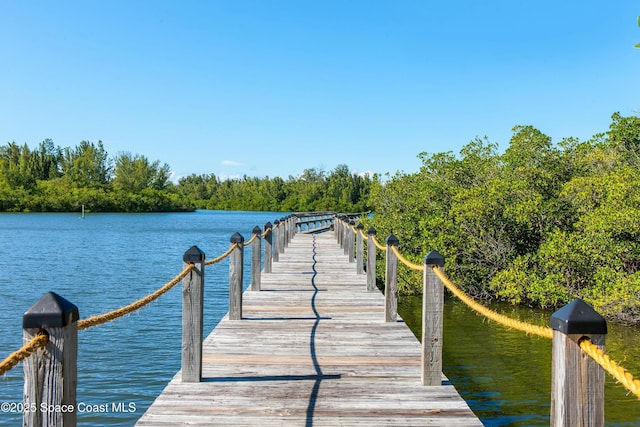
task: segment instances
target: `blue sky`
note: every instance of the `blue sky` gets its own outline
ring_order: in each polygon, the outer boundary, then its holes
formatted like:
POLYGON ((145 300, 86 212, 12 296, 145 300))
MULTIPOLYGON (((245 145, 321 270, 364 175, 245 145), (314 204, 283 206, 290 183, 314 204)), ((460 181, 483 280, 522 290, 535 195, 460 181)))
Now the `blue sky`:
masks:
POLYGON ((585 140, 608 129, 612 112, 633 115, 640 111, 640 50, 632 47, 640 41, 638 0, 526 1, 513 0, 459 1, 200 1, 1 1, 0 13, 0 145, 13 141, 33 147, 48 137, 61 147, 76 146, 81 140, 102 141, 110 155, 125 151, 168 163, 177 177, 210 172, 220 176, 296 176, 309 167, 330 171, 341 163, 358 172, 414 172, 420 168, 419 152, 457 151, 476 136, 485 136, 505 149, 516 125, 533 125, 557 141, 572 136, 585 140))

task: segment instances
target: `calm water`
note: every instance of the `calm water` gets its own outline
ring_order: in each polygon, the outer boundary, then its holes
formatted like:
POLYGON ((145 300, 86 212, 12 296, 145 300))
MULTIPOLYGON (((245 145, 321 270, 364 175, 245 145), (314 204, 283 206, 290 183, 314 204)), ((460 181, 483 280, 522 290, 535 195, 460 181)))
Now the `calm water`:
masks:
MULTIPOLYGON (((4 307, 0 312, 0 358, 4 358, 22 344, 21 320, 23 312, 48 291, 54 291, 78 306, 81 318, 103 313, 127 304, 154 291, 182 271, 182 254, 193 245, 197 245, 210 259, 228 250, 230 236, 238 230, 246 239, 251 237, 251 228, 284 216, 280 213, 198 211, 194 213, 164 214, 90 214, 82 221, 77 214, 0 214, 0 294, 4 307)), ((135 413, 78 414, 79 426, 132 426, 180 368, 181 338, 181 292, 178 284, 169 292, 138 312, 110 323, 79 332, 77 402, 99 405, 121 402, 135 405, 135 413)), ((209 332, 228 311, 228 261, 207 268, 205 298, 205 335, 209 332)), ((18 366, 0 379, 0 402, 22 401, 22 366, 18 366)), ((0 425, 13 426, 20 424, 22 417, 0 412, 0 425)), ((250 256, 246 258, 246 268, 250 268, 250 256)))
MULTIPOLYGON (((486 426, 549 426, 551 381, 551 340, 508 329, 477 315, 453 296, 445 300, 444 327, 443 371, 486 426)), ((640 402, 634 395, 627 395, 626 390, 606 373, 605 396, 605 426, 640 426, 640 402)), ((640 373, 640 328, 626 328, 615 325, 609 325, 606 345, 608 354, 637 377, 640 373)), ((510 317, 540 325, 548 326, 551 313, 498 304, 494 304, 491 308, 510 317)), ((399 312, 416 335, 421 337, 421 312, 422 298, 400 298, 399 312)))
MULTIPOLYGON (((23 312, 48 291, 54 291, 79 306, 81 319, 115 309, 152 292, 175 276, 182 268, 182 254, 192 245, 198 245, 210 259, 228 249, 230 235, 237 231, 250 239, 252 227, 284 216, 278 213, 200 211, 193 213, 167 214, 90 214, 82 221, 77 214, 0 214, 0 296, 4 304, 0 314, 0 359, 22 345, 21 321, 23 312)), ((180 368, 181 296, 179 285, 149 306, 134 314, 107 324, 79 332, 78 401, 90 405, 133 404, 134 412, 79 414, 79 426, 132 426, 180 368)), ((454 300, 447 300, 445 317, 445 372, 487 426, 548 426, 550 361, 550 342, 502 328, 473 314, 454 300)), ((205 333, 209 332, 228 311, 228 262, 207 268, 205 299, 205 333)), ((609 380, 607 387, 607 426, 640 426, 640 401, 625 394, 623 388, 609 380)), ((607 351, 635 374, 640 374, 640 361, 636 354, 640 348, 640 330, 631 328, 614 328, 608 336, 607 351)), ((19 402, 22 398, 22 367, 18 366, 0 379, 0 402, 19 402)), ((420 299, 402 299, 400 308, 402 316, 418 335, 420 299)), ((548 322, 548 313, 532 313, 527 310, 509 313, 543 324, 548 322)), ((0 426, 19 425, 22 416, 0 413, 0 426)), ((245 274, 245 287, 250 278, 245 274)))

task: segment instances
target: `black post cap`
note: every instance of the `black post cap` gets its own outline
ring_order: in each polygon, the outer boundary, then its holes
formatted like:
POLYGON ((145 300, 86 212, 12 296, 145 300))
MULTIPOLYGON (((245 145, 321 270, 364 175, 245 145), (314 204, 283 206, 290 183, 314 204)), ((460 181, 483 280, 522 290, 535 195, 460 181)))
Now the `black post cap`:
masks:
POLYGON ((386 239, 386 244, 388 245, 399 246, 399 241, 397 237, 392 234, 390 234, 386 239))
POLYGON ((186 251, 183 255, 183 261, 186 263, 192 263, 203 262, 205 258, 205 253, 198 248, 198 247, 194 245, 186 251))
POLYGON ((356 229, 361 230, 365 229, 364 228, 364 225, 362 223, 358 223, 358 226, 357 224, 356 229))
POLYGON ((79 320, 79 312, 77 306, 67 300, 54 292, 48 292, 30 308, 23 314, 23 328, 42 328, 63 327, 79 320))
POLYGON ((607 329, 606 320, 589 305, 580 298, 576 298, 572 302, 557 310, 551 317, 551 328, 557 331, 563 332, 565 334, 607 334, 607 329))
POLYGON ((443 267, 445 263, 444 258, 440 253, 435 250, 431 250, 425 257, 424 259, 424 263, 428 265, 436 265, 442 267, 443 267))
POLYGON ((277 226, 281 223, 280 222, 277 218, 274 222, 274 226, 278 227, 277 226))
POLYGON ((244 238, 240 233, 236 232, 230 238, 230 243, 236 243, 240 244, 244 243, 244 238))
POLYGON ((252 230, 252 233, 255 234, 261 234, 262 230, 259 226, 256 225, 252 230))
POLYGON ((271 228, 274 226, 270 223, 272 222, 267 222, 264 226, 264 230, 266 230, 271 228))
POLYGON ((369 235, 377 235, 377 233, 374 227, 370 227, 367 233, 369 235))

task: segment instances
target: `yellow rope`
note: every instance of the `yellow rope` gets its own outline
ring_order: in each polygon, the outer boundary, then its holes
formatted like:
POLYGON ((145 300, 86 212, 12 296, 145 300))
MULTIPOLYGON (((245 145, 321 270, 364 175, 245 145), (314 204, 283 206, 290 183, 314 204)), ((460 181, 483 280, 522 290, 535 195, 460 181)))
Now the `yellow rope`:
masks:
POLYGON ((232 253, 234 249, 238 247, 238 243, 233 243, 227 251, 218 257, 211 260, 205 262, 205 266, 207 266, 215 264, 221 261, 232 253))
POLYGON ((437 276, 441 279, 445 286, 457 297, 472 309, 480 314, 505 326, 510 327, 528 333, 551 339, 553 334, 551 328, 533 325, 528 323, 516 320, 500 314, 493 311, 476 302, 453 284, 446 276, 442 270, 437 266, 432 266, 433 270, 437 276))
POLYGON ((262 238, 266 237, 272 230, 270 227, 266 229, 265 229, 263 233, 261 235, 262 238))
POLYGON ((18 350, 10 354, 5 360, 0 363, 0 375, 3 375, 14 367, 20 362, 28 357, 39 349, 46 346, 48 342, 48 336, 44 333, 40 333, 35 336, 18 350))
POLYGON ((416 264, 410 261, 403 256, 400 252, 397 247, 392 245, 391 248, 393 252, 401 262, 411 269, 417 271, 424 271, 424 266, 420 264, 416 264))
POLYGON ((250 245, 251 245, 251 244, 258 236, 258 234, 253 234, 252 238, 248 241, 244 243, 245 248, 246 247, 250 245))
POLYGON ((193 270, 194 265, 190 264, 177 276, 158 290, 151 294, 128 305, 104 314, 91 317, 78 322, 78 330, 82 330, 108 322, 116 319, 139 309, 153 301, 163 294, 165 293, 178 283, 188 274, 193 270))
POLYGON ((372 240, 374 244, 378 249, 383 251, 386 250, 386 246, 379 243, 375 235, 372 235, 372 240))
POLYGON ((580 341, 580 348, 613 377, 623 385, 623 386, 637 397, 640 398, 640 380, 634 379, 633 375, 613 361, 588 339, 584 339, 580 341))

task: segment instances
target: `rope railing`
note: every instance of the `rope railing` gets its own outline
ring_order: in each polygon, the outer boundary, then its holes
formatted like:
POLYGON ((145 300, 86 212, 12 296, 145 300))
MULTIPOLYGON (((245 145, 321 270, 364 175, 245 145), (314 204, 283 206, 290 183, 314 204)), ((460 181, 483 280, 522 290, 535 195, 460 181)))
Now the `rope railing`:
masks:
MULTIPOLYGON (((553 338, 553 328, 535 325, 508 317, 498 313, 478 303, 459 288, 447 277, 442 269, 436 265, 431 265, 432 270, 450 292, 470 308, 483 316, 504 326, 541 337, 551 339, 553 338)), ((640 398, 640 380, 634 379, 632 374, 612 360, 599 348, 587 339, 583 339, 579 342, 580 348, 585 353, 636 397, 640 398)), ((413 263, 402 254, 396 245, 391 244, 390 248, 400 262, 411 270, 424 272, 424 264, 413 263)), ((377 249, 385 252, 387 247, 379 242, 373 233, 371 239, 377 249)), ((363 232, 352 225, 346 223, 346 228, 355 235, 359 233, 363 237, 365 237, 363 232)))
POLYGON ((552 339, 552 328, 539 326, 516 320, 491 310, 475 301, 454 284, 450 280, 438 266, 432 266, 433 270, 443 283, 455 296, 472 309, 485 317, 503 325, 529 334, 533 334, 542 337, 552 339))
POLYGON ((640 399, 640 380, 634 379, 633 375, 614 361, 599 348, 587 339, 580 340, 580 348, 587 354, 607 372, 630 392, 640 399))
POLYGON ((239 246, 238 243, 233 243, 235 244, 231 245, 229 249, 218 257, 211 260, 205 261, 205 266, 209 266, 220 262, 230 255, 233 251, 234 250, 239 246))
POLYGON ((48 342, 48 337, 46 333, 41 333, 33 337, 30 341, 26 343, 19 349, 9 355, 4 361, 0 362, 0 375, 3 375, 39 349, 45 347, 48 342))
POLYGON ((184 270, 170 281, 156 291, 123 307, 103 314, 94 316, 78 321, 78 330, 83 330, 106 323, 138 310, 155 300, 175 286, 181 280, 194 269, 194 264, 189 264, 184 270))
POLYGON ((258 233, 254 233, 252 236, 252 238, 243 244, 246 247, 251 245, 256 239, 259 235, 258 233))
MULTIPOLYGON (((77 322, 77 327, 79 331, 100 325, 117 319, 140 309, 152 302, 171 289, 177 284, 193 270, 194 264, 189 264, 185 269, 170 281, 154 292, 125 306, 100 315, 96 315, 77 322)), ((2 375, 10 370, 20 362, 34 353, 37 349, 45 346, 47 342, 47 338, 46 334, 39 334, 21 348, 10 354, 4 361, 0 362, 0 375, 2 375)), ((239 246, 235 242, 226 252, 214 259, 204 262, 207 266, 215 264, 221 261, 227 257, 239 246)), ((254 237, 250 242, 254 240, 257 235, 254 235, 254 237)))
POLYGON ((386 250, 386 246, 381 244, 377 239, 375 235, 372 235, 372 240, 374 244, 378 249, 382 251, 386 250))
MULTIPOLYGON (((242 298, 235 298, 243 292, 243 258, 244 248, 251 245, 251 291, 260 291, 261 244, 260 239, 264 237, 265 273, 271 273, 271 261, 278 261, 277 252, 282 252, 295 232, 294 216, 289 216, 276 221, 276 225, 266 224, 262 233, 257 225, 252 231, 253 237, 246 243, 239 233, 232 234, 229 249, 215 259, 205 261, 205 254, 195 245, 183 254, 184 269, 177 276, 152 293, 118 309, 79 320, 78 307, 53 292, 46 293, 23 317, 24 339, 26 343, 0 363, 0 376, 5 374, 23 361, 25 368, 25 390, 24 401, 31 402, 38 398, 31 393, 42 388, 42 384, 77 383, 77 332, 115 320, 142 308, 155 300, 183 280, 182 307, 182 382, 197 382, 201 381, 204 272, 204 267, 215 264, 230 256, 229 271, 230 298, 229 319, 242 320, 242 298), (43 376, 31 375, 49 357, 59 358, 64 369, 46 369, 43 376), (57 348, 53 357, 48 351, 49 336, 57 348), (52 311, 59 315, 52 324, 52 311)), ((72 388, 64 388, 63 394, 49 395, 47 405, 54 406, 74 399, 75 393, 72 388)), ((76 424, 75 411, 64 423, 72 426, 76 424)), ((25 413, 24 425, 33 425, 30 413, 25 413)))
POLYGON ((416 264, 410 261, 402 255, 396 246, 391 246, 391 249, 401 262, 406 266, 412 270, 417 271, 423 271, 424 269, 423 265, 421 264, 416 264))

